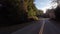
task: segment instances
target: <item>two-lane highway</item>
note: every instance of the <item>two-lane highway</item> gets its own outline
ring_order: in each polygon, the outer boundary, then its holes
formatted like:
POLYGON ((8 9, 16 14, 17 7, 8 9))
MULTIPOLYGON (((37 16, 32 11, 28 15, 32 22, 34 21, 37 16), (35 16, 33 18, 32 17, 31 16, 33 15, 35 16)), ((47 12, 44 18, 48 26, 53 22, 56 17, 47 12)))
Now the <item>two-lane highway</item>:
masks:
MULTIPOLYGON (((24 29, 16 30, 18 31, 11 33, 14 34, 39 34, 40 30, 41 28, 42 30, 41 31, 44 29, 42 29, 43 27, 45 22, 43 23, 44 20, 38 20, 40 21, 36 21, 36 23, 35 23, 23 28, 24 29)), ((41 33, 42 33, 43 32, 41 32, 41 33)))
POLYGON ((50 19, 40 19, 39 21, 35 21, 37 22, 35 23, 23 28, 23 29, 18 30, 10 34, 60 34, 60 24, 59 26, 55 24, 58 24, 55 22, 54 24, 54 20, 53 22, 51 21, 48 20, 50 19))
POLYGON ((60 34, 60 23, 53 21, 45 20, 45 24, 43 32, 43 34, 60 34))

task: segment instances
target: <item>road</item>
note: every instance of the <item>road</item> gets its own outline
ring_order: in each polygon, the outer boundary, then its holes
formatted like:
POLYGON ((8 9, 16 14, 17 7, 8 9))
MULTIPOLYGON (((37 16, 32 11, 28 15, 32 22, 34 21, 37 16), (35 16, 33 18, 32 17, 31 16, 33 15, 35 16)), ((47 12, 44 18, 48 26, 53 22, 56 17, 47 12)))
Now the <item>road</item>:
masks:
POLYGON ((43 34, 60 34, 60 23, 59 23, 55 21, 53 21, 45 20, 45 24, 43 32, 43 34))
POLYGON ((12 33, 13 34, 39 34, 39 30, 40 31, 43 20, 39 21, 36 21, 36 23, 34 23, 22 29, 18 30, 17 31, 12 33))
POLYGON ((58 24, 54 21, 49 21, 49 19, 44 19, 37 21, 37 23, 32 24, 22 29, 20 29, 10 34, 60 34, 60 24, 58 24))

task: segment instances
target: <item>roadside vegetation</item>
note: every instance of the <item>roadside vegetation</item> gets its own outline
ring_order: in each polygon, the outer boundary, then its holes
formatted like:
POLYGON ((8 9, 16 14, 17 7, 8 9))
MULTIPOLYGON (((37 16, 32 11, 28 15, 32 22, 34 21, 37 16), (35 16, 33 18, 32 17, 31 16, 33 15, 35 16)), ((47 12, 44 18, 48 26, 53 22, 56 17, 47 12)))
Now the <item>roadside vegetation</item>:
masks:
POLYGON ((16 23, 21 22, 25 21, 23 22, 30 20, 38 20, 38 19, 37 15, 40 15, 42 13, 39 13, 41 11, 37 9, 34 3, 35 0, 0 0, 0 5, 2 6, 0 6, 2 9, 0 11, 1 11, 0 14, 2 15, 0 21, 1 19, 0 23, 1 22, 5 23, 3 22, 9 23, 7 22, 12 23, 13 22, 14 23, 18 22, 16 23), (39 14, 37 14, 38 12, 39 14))
POLYGON ((56 21, 60 21, 60 0, 52 0, 53 5, 54 4, 57 3, 57 7, 55 9, 54 7, 51 9, 47 9, 45 16, 46 17, 50 18, 51 19, 56 21))

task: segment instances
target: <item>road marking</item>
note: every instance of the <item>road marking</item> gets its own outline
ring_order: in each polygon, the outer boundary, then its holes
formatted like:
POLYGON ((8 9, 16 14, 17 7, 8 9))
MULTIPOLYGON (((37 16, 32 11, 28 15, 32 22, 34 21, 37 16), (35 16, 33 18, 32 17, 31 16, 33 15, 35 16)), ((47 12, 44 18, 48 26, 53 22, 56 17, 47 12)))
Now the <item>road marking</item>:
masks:
POLYGON ((43 23, 40 30, 39 34, 43 34, 43 31, 45 23, 44 19, 43 18, 43 23))

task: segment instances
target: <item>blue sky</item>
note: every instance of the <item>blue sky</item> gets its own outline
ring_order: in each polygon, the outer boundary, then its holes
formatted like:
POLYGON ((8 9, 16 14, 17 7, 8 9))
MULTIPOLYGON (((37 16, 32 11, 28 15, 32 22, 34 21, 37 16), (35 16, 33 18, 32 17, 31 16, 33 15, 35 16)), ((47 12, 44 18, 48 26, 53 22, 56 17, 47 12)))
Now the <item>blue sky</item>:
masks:
POLYGON ((57 4, 55 3, 54 5, 50 3, 53 1, 49 0, 35 0, 35 2, 34 3, 38 10, 39 9, 40 9, 44 11, 45 14, 46 10, 46 9, 50 9, 52 5, 53 6, 55 7, 57 4))

